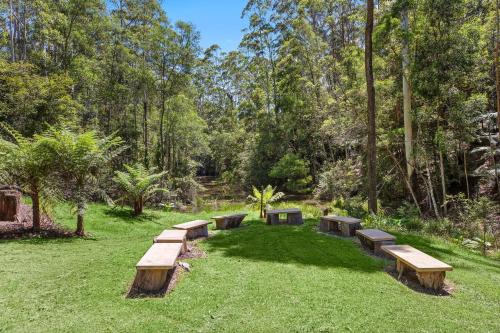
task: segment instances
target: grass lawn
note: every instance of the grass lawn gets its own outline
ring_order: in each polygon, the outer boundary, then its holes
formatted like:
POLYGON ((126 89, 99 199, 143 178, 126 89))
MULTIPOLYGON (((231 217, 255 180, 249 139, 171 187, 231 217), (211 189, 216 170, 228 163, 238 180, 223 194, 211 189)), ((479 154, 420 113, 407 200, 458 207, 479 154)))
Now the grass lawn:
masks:
MULTIPOLYGON (((452 265, 454 269, 447 277, 456 286, 453 296, 438 297, 417 292, 405 286, 383 271, 384 261, 369 257, 351 241, 318 234, 315 230, 318 219, 308 217, 304 226, 267 226, 252 214, 244 221, 242 228, 218 233, 213 237, 200 243, 200 247, 208 254, 206 258, 190 260, 193 272, 184 274, 174 291, 164 298, 148 299, 126 299, 125 295, 135 275, 135 265, 151 244, 153 236, 171 225, 197 218, 208 218, 216 213, 185 214, 150 211, 141 219, 134 219, 120 211, 113 212, 101 205, 91 205, 86 218, 86 228, 94 237, 87 239, 46 240, 41 239, 0 241, 0 331, 59 332, 139 332, 334 332, 338 331, 487 332, 500 332, 500 263, 471 253, 436 239, 425 239, 419 236, 398 234, 398 242, 412 245, 452 265)), ((73 228, 75 220, 66 207, 57 209, 58 220, 73 228)))

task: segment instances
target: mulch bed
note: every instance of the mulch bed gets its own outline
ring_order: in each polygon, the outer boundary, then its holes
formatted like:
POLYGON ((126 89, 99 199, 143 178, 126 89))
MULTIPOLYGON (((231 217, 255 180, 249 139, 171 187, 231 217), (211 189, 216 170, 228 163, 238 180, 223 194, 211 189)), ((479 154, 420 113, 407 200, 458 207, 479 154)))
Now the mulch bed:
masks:
POLYGON ((64 229, 54 223, 49 217, 42 213, 41 222, 41 230, 38 234, 32 232, 33 221, 32 216, 32 210, 30 206, 22 204, 21 203, 17 220, 16 222, 7 221, 0 221, 0 239, 12 239, 40 237, 49 238, 64 238, 73 237, 75 233, 64 229))

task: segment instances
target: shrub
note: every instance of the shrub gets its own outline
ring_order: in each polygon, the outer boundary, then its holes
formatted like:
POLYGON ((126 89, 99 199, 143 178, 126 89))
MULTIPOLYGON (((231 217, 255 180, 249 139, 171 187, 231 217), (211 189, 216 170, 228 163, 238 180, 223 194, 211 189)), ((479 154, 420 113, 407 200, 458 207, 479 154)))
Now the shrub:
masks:
POLYGON ((340 160, 327 166, 319 176, 318 183, 314 191, 314 194, 316 198, 324 200, 331 200, 336 197, 348 198, 358 191, 361 184, 360 167, 359 163, 352 159, 347 159, 345 160, 340 160))
POLYGON ((282 157, 272 168, 269 174, 269 177, 284 181, 286 189, 292 192, 299 193, 303 193, 308 191, 308 185, 312 182, 312 178, 309 174, 309 163, 299 158, 294 154, 289 153, 282 157))

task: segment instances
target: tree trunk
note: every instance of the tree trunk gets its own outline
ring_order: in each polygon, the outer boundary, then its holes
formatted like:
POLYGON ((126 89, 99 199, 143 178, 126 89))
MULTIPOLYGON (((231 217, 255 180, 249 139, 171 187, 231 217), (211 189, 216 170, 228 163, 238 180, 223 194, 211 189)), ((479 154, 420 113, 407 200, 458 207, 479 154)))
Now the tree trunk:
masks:
POLYGON ((76 228, 75 234, 79 236, 84 236, 85 232, 84 231, 84 219, 85 205, 82 203, 78 203, 77 212, 77 230, 76 228))
POLYGON ((141 197, 142 198, 137 198, 134 203, 134 215, 137 216, 141 214, 142 214, 143 210, 143 198, 141 197))
POLYGON ((467 198, 470 199, 470 192, 468 176, 467 163, 467 151, 465 147, 463 151, 464 165, 464 169, 466 184, 467 194, 467 198))
POLYGON ((263 202, 264 192, 264 188, 262 188, 261 193, 260 208, 260 218, 262 219, 264 217, 263 210, 263 202))
POLYGON ((443 153, 442 152, 440 148, 439 150, 439 159, 440 173, 442 192, 442 198, 443 212, 443 216, 447 216, 447 198, 446 183, 444 167, 443 153))
POLYGON ((148 140, 149 142, 148 133, 148 113, 147 115, 148 109, 147 99, 146 93, 144 93, 143 108, 143 123, 144 143, 144 166, 149 167, 148 146, 148 140))
POLYGON ((10 13, 9 20, 10 39, 11 55, 11 60, 13 63, 16 59, 15 55, 15 51, 14 22, 14 12, 13 1, 9 0, 10 13))
POLYGON ((407 8, 404 8, 402 14, 402 28, 404 36, 403 37, 402 55, 403 87, 403 102, 404 124, 406 166, 408 177, 408 179, 411 179, 414 171, 413 154, 413 135, 412 130, 411 107, 411 92, 409 82, 409 66, 410 62, 409 57, 408 35, 409 31, 408 16, 407 8))
POLYGON ((38 188, 35 186, 36 187, 32 187, 31 192, 32 206, 33 220, 33 224, 32 228, 33 232, 40 232, 41 228, 41 221, 40 204, 40 200, 38 188))
POLYGON ((428 194, 429 192, 431 206, 434 210, 434 212, 436 216, 436 218, 440 219, 440 216, 436 201, 435 199, 430 170, 428 161, 426 161, 426 169, 428 185, 428 194))
POLYGON ((500 140, 500 70, 499 66, 500 66, 499 62, 500 50, 500 28, 499 5, 499 0, 496 0, 496 14, 495 16, 496 20, 495 25, 496 25, 495 48, 495 66, 496 74, 495 72, 496 80, 496 95, 497 117, 497 126, 499 130, 498 133, 500 140))
POLYGON ((370 212, 375 214, 377 213, 376 172, 376 130, 375 97, 375 93, 373 73, 372 38, 374 19, 374 4, 373 0, 367 0, 367 18, 365 34, 365 69, 367 90, 368 102, 368 134, 367 155, 368 159, 367 163, 368 189, 368 207, 370 212))

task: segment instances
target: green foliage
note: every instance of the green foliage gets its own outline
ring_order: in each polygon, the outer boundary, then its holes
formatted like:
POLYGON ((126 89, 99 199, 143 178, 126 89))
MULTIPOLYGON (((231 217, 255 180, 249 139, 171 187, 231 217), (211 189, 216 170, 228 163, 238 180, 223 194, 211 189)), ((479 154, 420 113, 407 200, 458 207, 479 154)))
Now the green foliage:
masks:
POLYGON ((81 133, 71 131, 67 129, 61 129, 51 128, 44 136, 44 142, 50 154, 54 172, 64 181, 64 191, 68 193, 76 208, 77 214, 77 228, 76 233, 80 235, 84 235, 84 216, 87 203, 94 194, 100 194, 104 197, 107 198, 101 182, 109 169, 109 163, 119 154, 123 151, 122 143, 121 139, 113 135, 101 138, 95 131, 89 131, 81 133))
POLYGON ((324 171, 319 176, 318 183, 314 191, 315 197, 324 200, 331 200, 337 197, 348 198, 358 191, 361 185, 360 165, 356 161, 349 159, 344 160, 340 160, 324 167, 324 171))
POLYGON ((274 165, 269 173, 270 178, 271 177, 285 182, 285 187, 288 191, 299 193, 307 191, 307 186, 312 182, 312 178, 309 174, 309 166, 307 162, 301 159, 296 154, 289 153, 284 156, 274 165))
POLYGON ((31 139, 23 136, 21 134, 4 123, 0 123, 1 128, 6 132, 12 141, 8 141, 4 139, 0 138, 0 183, 18 185, 24 193, 28 194, 32 200, 33 216, 33 230, 36 232, 40 231, 42 198, 47 204, 56 197, 55 187, 51 179, 52 170, 54 162, 47 146, 45 137, 38 135, 31 139))
POLYGON ((161 188, 159 182, 166 173, 167 172, 159 172, 157 173, 155 168, 148 169, 143 165, 139 163, 133 165, 124 165, 125 171, 116 171, 113 180, 121 189, 124 193, 123 199, 133 207, 135 216, 143 213, 143 205, 153 194, 160 191, 167 192, 167 189, 161 188))
POLYGON ((48 76, 37 75, 38 70, 34 65, 27 63, 10 63, 0 58, 0 120, 7 123, 23 135, 30 136, 36 133, 40 133, 47 128, 47 124, 56 125, 74 125, 77 118, 76 112, 80 110, 80 104, 71 97, 70 91, 73 81, 67 74, 55 74, 48 76))

